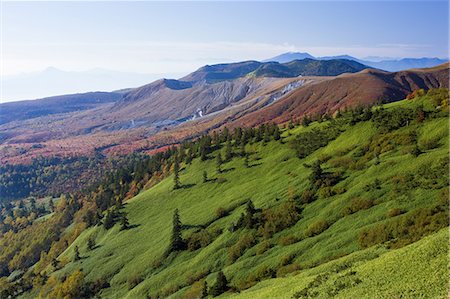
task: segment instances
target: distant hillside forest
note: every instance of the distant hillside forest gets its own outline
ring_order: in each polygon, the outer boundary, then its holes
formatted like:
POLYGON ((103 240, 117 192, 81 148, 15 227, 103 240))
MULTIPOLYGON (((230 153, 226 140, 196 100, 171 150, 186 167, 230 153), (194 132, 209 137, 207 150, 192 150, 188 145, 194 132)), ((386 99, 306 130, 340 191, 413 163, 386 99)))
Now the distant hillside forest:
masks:
POLYGON ((281 125, 266 123, 256 127, 238 127, 213 132, 169 148, 153 155, 135 154, 123 157, 107 158, 103 157, 62 159, 38 158, 28 165, 8 165, 0 167, 0 298, 205 298, 209 297, 298 298, 328 297, 359 298, 371 293, 375 297, 437 298, 447 296, 447 247, 442 245, 448 226, 448 142, 449 91, 445 89, 415 90, 403 101, 388 104, 342 109, 333 114, 305 115, 281 125), (418 258, 407 265, 401 261, 418 258), (81 179, 72 182, 74 174, 81 179), (413 281, 414 289, 407 283, 413 281))

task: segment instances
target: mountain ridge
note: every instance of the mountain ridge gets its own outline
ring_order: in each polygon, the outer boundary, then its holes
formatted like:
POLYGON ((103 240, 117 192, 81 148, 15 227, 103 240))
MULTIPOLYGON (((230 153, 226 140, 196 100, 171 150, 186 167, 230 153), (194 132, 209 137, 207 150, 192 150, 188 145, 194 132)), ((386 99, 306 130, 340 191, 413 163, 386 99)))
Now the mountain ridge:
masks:
POLYGON ((268 61, 274 61, 286 63, 298 59, 302 59, 307 56, 310 58, 320 60, 347 59, 352 60, 371 67, 393 72, 394 71, 399 71, 414 68, 421 68, 432 67, 443 63, 448 62, 448 59, 443 59, 435 57, 409 58, 392 59, 380 58, 381 60, 376 59, 372 61, 368 59, 360 59, 346 54, 342 55, 329 56, 315 57, 309 53, 297 52, 287 52, 274 57, 262 61, 270 62, 268 61))

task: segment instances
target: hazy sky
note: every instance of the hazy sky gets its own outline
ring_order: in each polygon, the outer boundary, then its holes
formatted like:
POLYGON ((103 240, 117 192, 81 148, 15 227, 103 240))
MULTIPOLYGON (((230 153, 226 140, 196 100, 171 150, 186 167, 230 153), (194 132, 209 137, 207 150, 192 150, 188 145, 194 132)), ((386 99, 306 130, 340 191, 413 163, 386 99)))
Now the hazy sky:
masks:
POLYGON ((448 1, 434 2, 430 1, 400 2, 385 1, 369 2, 341 1, 325 2, 159 2, 2 2, 2 75, 9 75, 42 70, 50 66, 69 71, 99 68, 131 72, 163 74, 174 73, 187 73, 200 66, 207 64, 252 59, 263 59, 289 51, 307 51, 314 55, 350 54, 359 57, 371 56, 412 57, 432 56, 447 57, 448 39, 448 1))

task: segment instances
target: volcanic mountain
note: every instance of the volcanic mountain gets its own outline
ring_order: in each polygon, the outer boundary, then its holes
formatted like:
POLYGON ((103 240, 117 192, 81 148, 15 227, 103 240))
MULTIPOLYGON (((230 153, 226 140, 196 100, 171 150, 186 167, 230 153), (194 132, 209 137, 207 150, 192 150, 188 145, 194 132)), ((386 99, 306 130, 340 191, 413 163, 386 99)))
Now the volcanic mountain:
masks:
MULTIPOLYGON (((255 125, 266 122, 286 122, 292 117, 301 117, 306 114, 331 113, 339 108, 400 100, 415 89, 424 88, 448 87, 448 64, 429 69, 418 69, 392 73, 372 69, 353 61, 343 59, 339 60, 320 61, 305 59, 282 64, 251 61, 239 63, 206 66, 179 80, 162 79, 141 87, 111 95, 111 100, 106 100, 90 109, 79 111, 71 109, 62 113, 47 115, 6 123, 0 126, 2 162, 25 161, 37 156, 58 155, 89 155, 94 151, 105 153, 126 153, 136 150, 149 150, 176 143, 222 126, 255 125)), ((27 113, 25 107, 21 113, 27 113)))

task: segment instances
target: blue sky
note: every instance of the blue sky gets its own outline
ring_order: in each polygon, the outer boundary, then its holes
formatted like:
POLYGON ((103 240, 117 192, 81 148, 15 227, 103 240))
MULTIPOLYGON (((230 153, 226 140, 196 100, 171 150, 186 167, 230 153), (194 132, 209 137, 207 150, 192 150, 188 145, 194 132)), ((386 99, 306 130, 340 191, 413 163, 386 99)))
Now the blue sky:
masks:
POLYGON ((314 55, 350 54, 359 57, 371 56, 410 57, 434 56, 447 57, 448 39, 448 1, 435 2, 429 1, 396 1, 358 2, 354 1, 276 2, 86 2, 2 2, 2 74, 8 75, 42 70, 50 66, 71 71, 101 68, 131 72, 162 74, 167 73, 186 73, 204 64, 251 59, 263 59, 288 51, 307 51, 314 55))

